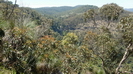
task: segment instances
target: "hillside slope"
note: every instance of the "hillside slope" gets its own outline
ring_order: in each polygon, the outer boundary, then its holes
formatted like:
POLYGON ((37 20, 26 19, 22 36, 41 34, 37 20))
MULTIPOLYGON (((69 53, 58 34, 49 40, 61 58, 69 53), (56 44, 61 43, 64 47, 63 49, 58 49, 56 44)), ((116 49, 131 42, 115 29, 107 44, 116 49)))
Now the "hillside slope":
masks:
POLYGON ((127 11, 133 12, 133 8, 127 8, 129 9, 124 9, 127 11))
POLYGON ((72 6, 68 6, 54 7, 46 7, 38 8, 34 8, 34 10, 35 10, 42 14, 53 15, 62 15, 76 13, 82 13, 90 9, 97 9, 98 7, 97 6, 89 5, 77 5, 79 6, 70 7, 72 6))

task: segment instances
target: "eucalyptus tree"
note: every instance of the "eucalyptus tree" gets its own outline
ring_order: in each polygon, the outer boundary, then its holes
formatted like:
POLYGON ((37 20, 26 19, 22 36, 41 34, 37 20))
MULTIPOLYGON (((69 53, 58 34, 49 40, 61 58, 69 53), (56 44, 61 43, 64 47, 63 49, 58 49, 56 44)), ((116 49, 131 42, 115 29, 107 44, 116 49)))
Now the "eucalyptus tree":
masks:
POLYGON ((128 17, 124 17, 120 19, 120 25, 118 25, 119 35, 121 35, 121 39, 120 37, 121 41, 121 43, 125 50, 124 51, 123 57, 119 63, 118 67, 116 69, 116 74, 120 74, 121 70, 120 71, 122 64, 124 64, 133 53, 133 31, 132 33, 133 29, 133 16, 126 16, 128 17))
POLYGON ((121 51, 118 46, 119 44, 117 40, 113 38, 113 36, 109 30, 108 28, 104 27, 101 29, 100 28, 100 32, 99 34, 94 32, 87 32, 87 33, 84 39, 85 39, 84 41, 84 45, 88 47, 90 51, 91 49, 93 52, 92 56, 96 56, 91 58, 95 58, 97 60, 95 60, 97 63, 97 65, 98 63, 103 70, 104 70, 105 74, 114 74, 115 72, 116 67, 117 67, 119 62, 121 59, 122 58, 118 55, 121 55, 121 51))
POLYGON ((85 21, 87 21, 87 19, 91 19, 92 20, 94 25, 96 25, 96 16, 97 14, 95 10, 93 9, 92 9, 88 10, 88 11, 84 13, 85 21))
POLYGON ((120 13, 124 12, 123 11, 123 8, 114 3, 110 3, 112 4, 106 4, 102 6, 99 10, 101 18, 107 21, 108 22, 108 26, 109 26, 111 21, 113 21, 118 20, 118 19, 120 15, 120 13))
MULTIPOLYGON (((118 20, 120 15, 123 11, 123 8, 118 5, 114 3, 110 3, 112 4, 106 4, 101 7, 98 9, 91 9, 84 13, 85 21, 89 19, 92 20, 94 25, 98 25, 96 21, 98 20, 102 21, 103 20, 108 23, 106 24, 109 26, 111 22, 117 21, 118 20)), ((104 23, 103 21, 102 23, 104 23)))
MULTIPOLYGON (((121 60, 122 56, 119 55, 122 55, 122 51, 119 47, 119 42, 114 36, 112 32, 111 28, 107 27, 111 24, 110 23, 118 20, 120 15, 123 11, 123 8, 117 5, 118 4, 110 3, 112 4, 107 4, 103 5, 100 9, 99 7, 99 11, 91 10, 90 10, 84 14, 85 16, 85 18, 90 19, 95 22, 94 23, 95 25, 97 17, 101 19, 98 20, 101 21, 103 23, 104 23, 103 20, 108 23, 107 24, 108 26, 103 25, 103 27, 101 28, 98 27, 98 31, 92 32, 88 32, 85 38, 86 39, 88 39, 84 41, 86 46, 93 51, 93 55, 96 55, 96 58, 99 58, 99 60, 96 61, 99 61, 100 60, 101 66, 105 73, 108 74, 113 74, 115 73, 115 69, 116 69, 118 65, 120 60, 121 60)), ((97 25, 99 25, 98 22, 97 25)))

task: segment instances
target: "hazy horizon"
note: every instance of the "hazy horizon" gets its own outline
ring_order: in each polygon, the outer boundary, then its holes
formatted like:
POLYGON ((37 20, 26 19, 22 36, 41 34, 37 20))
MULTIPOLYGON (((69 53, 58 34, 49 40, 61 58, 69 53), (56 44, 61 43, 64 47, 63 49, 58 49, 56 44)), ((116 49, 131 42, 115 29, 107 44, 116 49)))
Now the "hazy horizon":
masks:
MULTIPOLYGON (((41 7, 55 7, 66 6, 70 6, 85 5, 92 5, 100 7, 104 5, 104 4, 115 3, 124 8, 133 8, 133 3, 132 5, 133 1, 133 0, 125 0, 127 1, 123 0, 103 0, 99 1, 93 0, 75 0, 77 1, 73 0, 18 0, 17 3, 19 6, 24 7, 38 8, 41 7)), ((13 2, 16 0, 8 0, 13 2)))

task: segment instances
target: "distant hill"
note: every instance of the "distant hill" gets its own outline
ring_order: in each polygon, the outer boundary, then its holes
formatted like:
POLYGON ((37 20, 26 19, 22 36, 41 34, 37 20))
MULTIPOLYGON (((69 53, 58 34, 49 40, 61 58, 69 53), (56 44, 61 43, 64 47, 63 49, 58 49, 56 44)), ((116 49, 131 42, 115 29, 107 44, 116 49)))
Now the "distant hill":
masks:
POLYGON ((124 9, 127 11, 133 12, 133 8, 127 8, 129 9, 124 9))
POLYGON ((38 8, 34 8, 34 10, 35 10, 42 14, 55 15, 60 15, 67 14, 78 13, 82 13, 90 9, 97 9, 98 7, 97 6, 89 5, 77 5, 79 6, 70 7, 72 6, 68 6, 54 7, 46 7, 38 8))
POLYGON ((33 9, 40 13, 46 17, 47 17, 53 20, 53 22, 52 29, 56 32, 61 33, 59 34, 63 34, 64 31, 73 30, 75 30, 76 26, 80 25, 78 24, 83 24, 84 22, 84 20, 83 13, 89 10, 90 9, 98 9, 98 7, 93 5, 79 5, 72 7, 73 6, 68 6, 54 7, 48 7, 34 8, 33 9))
POLYGON ((33 8, 42 14, 45 14, 43 13, 48 14, 55 14, 61 12, 63 12, 73 9, 73 7, 65 6, 61 6, 63 7, 47 7, 37 8, 33 8))

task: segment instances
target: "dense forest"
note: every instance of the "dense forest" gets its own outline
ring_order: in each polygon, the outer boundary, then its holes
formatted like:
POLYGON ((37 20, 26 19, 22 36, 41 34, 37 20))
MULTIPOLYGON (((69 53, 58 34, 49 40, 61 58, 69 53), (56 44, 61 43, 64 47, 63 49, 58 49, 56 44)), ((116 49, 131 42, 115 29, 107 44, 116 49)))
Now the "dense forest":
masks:
POLYGON ((49 7, 35 8, 21 7, 15 3, 7 0, 0 0, 0 74, 132 74, 133 72, 133 12, 126 11, 120 6, 114 3, 106 4, 99 8, 99 7, 92 5, 80 5, 73 7, 66 6, 60 7, 49 7))

